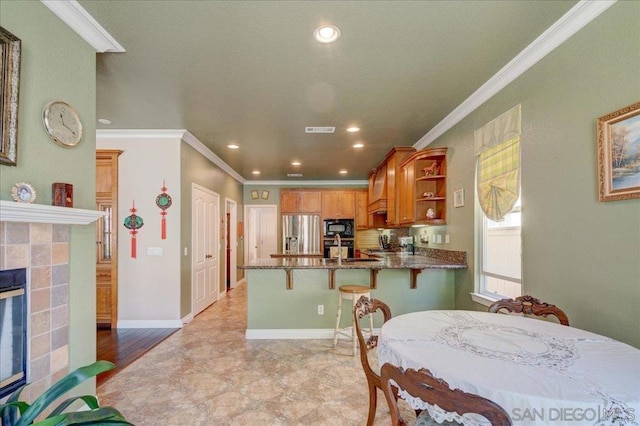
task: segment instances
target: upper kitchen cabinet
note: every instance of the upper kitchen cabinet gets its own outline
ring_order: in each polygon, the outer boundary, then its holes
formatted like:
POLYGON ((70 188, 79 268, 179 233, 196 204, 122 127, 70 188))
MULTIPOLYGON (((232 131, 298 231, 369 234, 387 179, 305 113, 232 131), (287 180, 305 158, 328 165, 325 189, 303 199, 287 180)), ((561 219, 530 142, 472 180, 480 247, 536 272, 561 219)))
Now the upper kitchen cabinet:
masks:
POLYGON ((321 192, 317 190, 284 189, 282 189, 280 194, 281 208, 281 213, 285 214, 292 213, 310 213, 321 214, 321 192))
POLYGON ((415 148, 411 147, 394 147, 388 153, 380 164, 369 175, 369 199, 368 212, 370 216, 369 224, 380 221, 380 217, 385 217, 384 224, 385 227, 393 227, 401 225, 399 210, 399 193, 401 177, 400 166, 404 160, 415 152, 415 148))
POLYGON ((354 219, 356 215, 355 192, 352 190, 326 190, 321 193, 322 218, 345 218, 354 219))
POLYGON ((427 149, 417 152, 402 162, 401 166, 402 184, 402 201, 400 205, 400 215, 405 224, 413 223, 429 225, 446 225, 446 154, 447 148, 427 149))

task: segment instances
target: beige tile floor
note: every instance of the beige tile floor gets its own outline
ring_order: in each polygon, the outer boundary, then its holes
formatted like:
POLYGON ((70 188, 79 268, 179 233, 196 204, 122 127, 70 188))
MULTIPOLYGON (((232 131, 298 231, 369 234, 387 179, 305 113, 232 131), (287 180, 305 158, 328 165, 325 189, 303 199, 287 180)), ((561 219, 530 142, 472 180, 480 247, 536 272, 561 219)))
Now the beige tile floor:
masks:
MULTIPOLYGON (((365 425, 368 407, 368 394, 365 377, 359 359, 350 355, 350 341, 342 340, 334 350, 331 340, 245 340, 246 316, 246 285, 241 285, 199 315, 194 320, 99 387, 97 391, 101 404, 115 406, 133 423, 139 426, 254 425, 365 425)), ((375 425, 389 425, 390 418, 384 395, 378 390, 378 406, 375 425)))

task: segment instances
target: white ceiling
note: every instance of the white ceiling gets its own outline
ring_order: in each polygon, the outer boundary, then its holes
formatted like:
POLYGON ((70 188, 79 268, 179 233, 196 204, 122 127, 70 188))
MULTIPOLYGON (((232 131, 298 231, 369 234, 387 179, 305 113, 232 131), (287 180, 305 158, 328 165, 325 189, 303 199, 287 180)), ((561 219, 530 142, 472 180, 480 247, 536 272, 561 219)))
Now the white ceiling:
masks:
POLYGON ((145 1, 80 0, 80 4, 126 49, 126 53, 100 53, 97 60, 97 117, 112 120, 112 126, 97 124, 98 129, 186 129, 248 181, 325 180, 363 180, 392 146, 412 146, 577 3, 574 1, 145 1), (324 22, 338 26, 343 35, 332 45, 322 45, 311 38, 315 28, 324 22), (305 126, 336 126, 334 135, 305 135, 305 126), (350 135, 344 129, 355 123, 362 131, 350 135), (358 140, 366 145, 360 151, 351 147, 358 140), (287 173, 303 173, 303 178, 287 178, 287 173), (233 151, 226 146, 236 142, 241 148, 233 151), (297 159, 303 164, 296 168, 289 163, 297 159), (347 175, 337 174, 341 168, 349 171, 347 175), (252 170, 261 170, 260 176, 251 175, 252 170))

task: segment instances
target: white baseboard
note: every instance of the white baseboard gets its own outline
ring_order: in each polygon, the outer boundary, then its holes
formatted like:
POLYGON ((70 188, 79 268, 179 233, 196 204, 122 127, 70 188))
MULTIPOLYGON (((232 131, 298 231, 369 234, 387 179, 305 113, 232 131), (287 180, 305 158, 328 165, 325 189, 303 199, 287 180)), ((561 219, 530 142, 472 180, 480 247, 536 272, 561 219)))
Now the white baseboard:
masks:
MULTIPOLYGON (((245 339, 249 340, 268 339, 310 339, 333 339, 334 329, 247 329, 245 333, 245 339)), ((339 339, 348 339, 348 337, 339 334, 339 339)), ((374 333, 378 331, 374 327, 374 333)))
POLYGON ((185 325, 191 322, 194 318, 193 313, 189 313, 189 314, 184 317, 183 317, 181 321, 183 325, 185 325))
POLYGON ((117 328, 121 328, 125 329, 130 328, 182 328, 183 324, 182 320, 118 320, 117 324, 117 328))

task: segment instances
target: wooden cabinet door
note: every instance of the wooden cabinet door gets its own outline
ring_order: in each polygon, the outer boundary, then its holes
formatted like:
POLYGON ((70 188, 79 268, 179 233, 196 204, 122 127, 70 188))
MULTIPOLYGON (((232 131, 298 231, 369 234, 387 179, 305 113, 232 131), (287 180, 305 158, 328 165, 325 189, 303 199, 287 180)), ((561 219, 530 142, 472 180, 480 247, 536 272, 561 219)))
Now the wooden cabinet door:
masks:
POLYGON ((412 161, 405 164, 400 168, 400 183, 398 188, 399 198, 399 220, 400 224, 410 224, 415 222, 415 163, 412 161))
POLYGON ((281 206, 281 213, 321 213, 321 198, 320 191, 316 190, 281 190, 281 198, 280 202, 281 206))
POLYGON ((302 212, 307 213, 321 213, 321 195, 319 191, 301 191, 301 200, 300 198, 301 208, 302 212))
POLYGON ((117 238, 118 220, 117 216, 118 204, 118 157, 122 151, 114 150, 96 150, 96 209, 105 212, 106 216, 98 220, 96 230, 97 257, 96 262, 96 322, 99 327, 115 328, 117 324, 117 238))
POLYGON ((356 194, 356 215, 355 219, 356 223, 356 229, 369 229, 368 218, 368 190, 357 190, 355 196, 356 194))
POLYGON ((322 214, 323 218, 346 218, 355 219, 355 195, 354 191, 322 191, 322 214))
POLYGON ((296 191, 286 190, 282 190, 280 198, 281 208, 281 213, 297 213, 299 208, 300 200, 300 194, 296 191))

